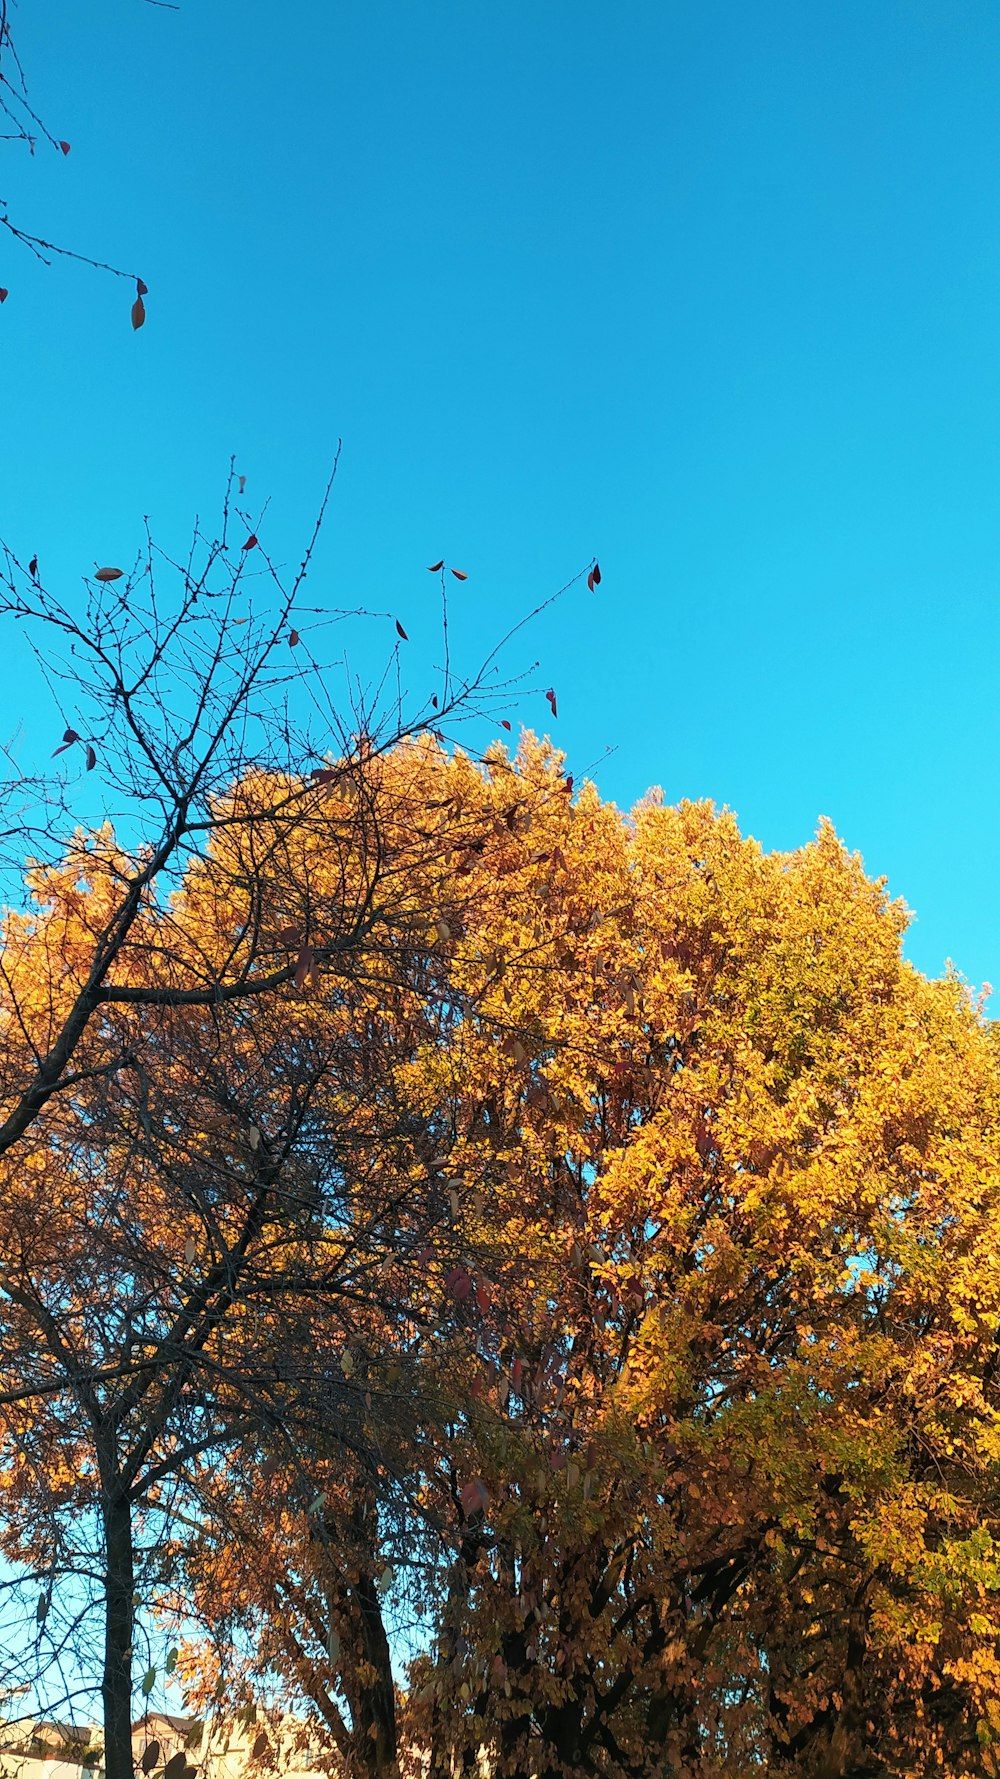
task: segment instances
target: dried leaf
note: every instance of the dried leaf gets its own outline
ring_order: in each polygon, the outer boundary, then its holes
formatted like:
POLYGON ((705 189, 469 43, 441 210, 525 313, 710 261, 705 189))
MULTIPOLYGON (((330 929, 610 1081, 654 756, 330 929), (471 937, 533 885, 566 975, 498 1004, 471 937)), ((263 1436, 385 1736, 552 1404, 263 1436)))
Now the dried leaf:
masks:
POLYGON ((429 565, 428 572, 432 572, 435 573, 440 571, 444 566, 444 559, 441 560, 432 565, 429 565))
POLYGON ((464 1513, 469 1517, 478 1512, 484 1512, 489 1503, 489 1492, 485 1483, 481 1477, 475 1476, 461 1490, 459 1499, 464 1513))
POLYGON ((407 641, 409 640, 407 633, 399 620, 395 619, 395 626, 397 633, 402 640, 407 641))
POLYGON ((253 1759, 259 1759, 262 1755, 268 1751, 270 1744, 266 1731, 261 1730, 255 1739, 252 1748, 251 1754, 253 1759))
POLYGON ((136 283, 137 297, 141 298, 148 294, 148 287, 141 278, 137 278, 136 283))
POLYGON ((98 581, 103 582, 113 582, 123 577, 123 571, 116 567, 102 567, 96 571, 94 578, 98 581))
POLYGON ((297 629, 291 628, 289 635, 288 640, 290 648, 298 645, 300 641, 300 634, 297 629))
POLYGON ((475 1299, 477 1306, 482 1314, 486 1315, 491 1305, 491 1300, 489 1292, 485 1284, 480 1282, 476 1288, 475 1299))
POLYGON ((550 706, 553 718, 557 717, 557 707, 556 694, 553 688, 548 688, 545 693, 545 697, 550 706))
POLYGON ((315 961, 313 948, 305 945, 299 953, 294 979, 295 986, 298 990, 302 990, 315 961))
POLYGON ((283 946, 292 947, 300 945, 302 940, 302 929, 298 926, 288 926, 278 931, 277 938, 283 946))
POLYGON ((93 770, 96 765, 97 758, 95 748, 88 743, 86 751, 86 771, 93 770))
POLYGON ((143 1772, 148 1773, 156 1766, 160 1755, 160 1742, 155 1739, 148 1743, 142 1755, 141 1766, 143 1772))
POLYGON ((513 1389, 516 1393, 520 1394, 523 1375, 523 1365, 520 1357, 515 1357, 512 1365, 511 1374, 511 1384, 513 1389))
POLYGON ((145 307, 142 298, 137 296, 133 303, 131 310, 131 321, 133 330, 137 330, 144 325, 146 317, 145 307))
POLYGON ((247 478, 245 474, 240 474, 238 478, 238 487, 241 495, 245 490, 246 482, 247 478))
POLYGON ((167 1761, 163 1774, 163 1779, 181 1779, 187 1765, 186 1757, 183 1751, 178 1751, 167 1761))
POLYGON ((54 750, 52 757, 55 757, 77 742, 81 739, 80 734, 71 728, 67 728, 63 733, 62 744, 54 750))
POLYGON ((504 719, 500 719, 500 726, 508 732, 511 732, 512 726, 508 720, 504 719))
POLYGON ((9 292, 8 288, 4 287, 0 287, 0 304, 4 303, 7 299, 9 292))
POLYGON ((190 1236, 185 1240, 184 1255, 186 1263, 190 1265, 194 1262, 197 1250, 195 1240, 190 1236))
POLYGON ((36 1608, 36 1621, 40 1624, 45 1620, 49 1607, 49 1597, 47 1593, 43 1592, 38 1601, 36 1608))
POLYGON ((61 139, 58 145, 64 156, 68 155, 71 149, 71 145, 68 141, 61 139))
POLYGON ((32 557, 29 563, 29 573, 32 579, 37 581, 38 577, 38 560, 37 555, 32 557))
POLYGON ((463 1267, 457 1266, 450 1271, 445 1280, 445 1288, 457 1301, 462 1302, 468 1299, 472 1291, 472 1282, 470 1276, 463 1267))
POLYGON ((595 561, 591 574, 592 580, 595 587, 601 583, 602 576, 599 564, 595 561))
POLYGON ((454 577, 460 581, 466 581, 468 577, 467 573, 452 568, 450 572, 451 572, 454 577))
POLYGON ((251 533, 248 538, 242 546, 242 550, 244 553, 249 551, 258 546, 258 539, 256 534, 251 533))
POLYGON ((261 1140, 261 1134, 260 1130, 256 1125, 252 1125, 249 1129, 248 1134, 249 1145, 252 1152, 256 1152, 259 1147, 261 1140))

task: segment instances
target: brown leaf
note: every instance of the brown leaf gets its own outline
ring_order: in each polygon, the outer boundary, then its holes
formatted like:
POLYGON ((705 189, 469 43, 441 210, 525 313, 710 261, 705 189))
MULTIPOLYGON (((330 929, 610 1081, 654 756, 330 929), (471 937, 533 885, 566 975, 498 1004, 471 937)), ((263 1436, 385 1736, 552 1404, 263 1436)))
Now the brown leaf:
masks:
POLYGON ((242 550, 244 553, 249 551, 258 546, 258 539, 256 534, 251 534, 242 546, 242 550))
POLYGON ((594 587, 600 584, 602 578, 599 564, 595 561, 591 574, 594 587))
POLYGON ((467 573, 453 568, 450 572, 457 579, 464 582, 468 579, 467 573))
POLYGON ((445 1289, 459 1302, 467 1300, 472 1290, 472 1282, 470 1276, 463 1267, 457 1266, 451 1270, 445 1279, 445 1289))
POLYGON ((260 1731, 255 1739, 252 1749, 252 1758, 259 1759, 270 1747, 269 1741, 266 1731, 260 1731))
POLYGON ((300 634, 295 627, 290 630, 288 641, 290 647, 294 647, 298 645, 300 641, 300 634))
POLYGON ((28 565, 31 578, 36 581, 38 580, 38 560, 37 555, 33 556, 28 565))
POLYGON ((103 582, 113 582, 123 577, 123 572, 120 568, 112 567, 103 567, 97 570, 94 578, 98 581, 103 582))
POLYGON ((146 318, 146 314, 144 304, 142 298, 137 296, 133 303, 131 310, 131 321, 133 329, 137 330, 143 326, 146 318))
POLYGON ((0 304, 4 303, 7 299, 9 292, 8 288, 4 287, 0 287, 0 304))
POLYGON ((86 751, 86 770, 89 771, 95 768, 97 759, 96 752, 92 745, 88 744, 86 751))
POLYGON ((432 705, 434 709, 439 709, 439 701, 437 695, 433 694, 431 699, 432 705))
POLYGON ((407 633, 399 620, 395 619, 395 628, 400 638, 405 641, 409 640, 407 633))
POLYGON ((163 1779, 181 1779, 187 1764, 185 1755, 183 1751, 178 1751, 168 1760, 164 1769, 163 1779))
POLYGON ((318 784, 325 785, 329 785, 336 779, 337 775, 336 770, 329 768, 318 768, 312 770, 310 775, 318 784))
POLYGON ((61 745, 54 750, 52 757, 56 757, 72 745, 81 739, 80 734, 71 728, 67 728, 64 732, 61 745))
POLYGON ((71 149, 71 144, 65 140, 60 140, 58 145, 65 156, 69 154, 71 149))
POLYGON ((136 283, 137 297, 141 298, 148 294, 148 287, 141 278, 137 278, 136 283))
POLYGON ((439 572, 444 566, 444 559, 441 560, 432 565, 429 565, 428 572, 439 572))
POLYGON ((300 926, 293 925, 285 927, 278 932, 277 937, 278 941, 285 946, 292 947, 300 945, 302 940, 302 930, 300 926))
POLYGON ((469 1517, 476 1512, 485 1511, 489 1501, 489 1492, 485 1483, 481 1477, 475 1476, 461 1490, 459 1499, 464 1513, 469 1517))
POLYGON ((314 964, 314 952, 312 947, 304 946, 299 953, 294 979, 295 987, 301 991, 314 964))
POLYGON ((143 1772, 148 1773, 155 1767, 160 1755, 160 1742, 155 1739, 148 1743, 142 1755, 141 1766, 143 1772))
POLYGON ((557 717, 557 708, 556 695, 554 689, 550 688, 545 691, 545 697, 550 706, 553 718, 557 717))
POLYGON ((482 1314, 486 1314, 491 1306, 491 1300, 489 1292, 485 1284, 480 1282, 476 1289, 475 1295, 475 1299, 477 1306, 482 1314))
POLYGON ((515 1357, 512 1365, 511 1376, 511 1384, 513 1389, 516 1393, 520 1394, 523 1375, 523 1365, 520 1357, 515 1357))
POLYGON ((500 719, 500 726, 508 732, 511 732, 512 727, 510 722, 505 719, 500 719))

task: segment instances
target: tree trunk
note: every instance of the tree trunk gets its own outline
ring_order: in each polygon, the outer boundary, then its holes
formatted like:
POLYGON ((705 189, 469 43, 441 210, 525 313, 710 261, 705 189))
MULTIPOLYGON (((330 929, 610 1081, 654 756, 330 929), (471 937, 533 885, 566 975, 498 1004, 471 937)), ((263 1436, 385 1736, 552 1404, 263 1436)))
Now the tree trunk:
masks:
POLYGON ((105 1779, 135 1779, 132 1748, 132 1664, 134 1569, 131 1506, 128 1496, 119 1491, 111 1495, 104 1493, 104 1516, 106 1563, 105 1592, 105 1650, 102 1689, 104 1712, 105 1779))

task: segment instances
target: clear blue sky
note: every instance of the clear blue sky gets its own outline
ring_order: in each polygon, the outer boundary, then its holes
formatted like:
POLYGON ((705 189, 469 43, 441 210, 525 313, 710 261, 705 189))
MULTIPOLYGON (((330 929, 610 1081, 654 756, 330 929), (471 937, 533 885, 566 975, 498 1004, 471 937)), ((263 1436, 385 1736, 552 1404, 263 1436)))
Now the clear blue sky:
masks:
MULTIPOLYGON (((291 555, 299 544, 337 436, 345 438, 343 470, 313 595, 397 609, 413 639, 407 658, 414 680, 434 656, 434 585, 422 566, 443 553, 471 574, 459 601, 464 655, 599 554, 605 583, 541 620, 525 649, 560 696, 555 734, 578 774, 611 747, 596 776, 603 790, 627 805, 649 785, 728 803, 767 847, 805 841, 824 813, 918 914, 909 953, 931 973, 950 955, 971 981, 1000 980, 997 699, 1000 446, 1000 12, 994 0, 528 0, 183 0, 178 11, 134 0, 19 0, 15 23, 36 106, 73 151, 26 160, 4 147, 1 189, 24 226, 141 272, 150 288, 146 329, 131 333, 128 287, 73 266, 44 271, 2 238, 0 531, 68 591, 93 560, 130 557, 147 511, 163 541, 180 544, 195 509, 210 513, 231 451, 256 497, 273 496, 268 542, 291 555)), ((52 720, 13 656, 0 669, 4 705, 47 740, 52 720)), ((544 729, 548 709, 538 692, 521 714, 544 729)))

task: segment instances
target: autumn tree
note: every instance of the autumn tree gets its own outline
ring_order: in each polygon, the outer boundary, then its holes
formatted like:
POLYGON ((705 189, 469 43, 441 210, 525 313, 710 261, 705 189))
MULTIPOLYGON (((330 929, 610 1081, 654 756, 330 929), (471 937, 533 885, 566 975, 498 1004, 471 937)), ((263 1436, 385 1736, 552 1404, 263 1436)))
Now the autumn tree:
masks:
POLYGON ((309 623, 342 624, 351 613, 311 614, 302 601, 315 535, 297 572, 286 579, 239 503, 243 479, 231 481, 217 539, 198 536, 189 560, 171 563, 148 540, 131 574, 105 564, 88 579, 86 609, 73 613, 44 589, 37 564, 8 559, 7 613, 68 647, 46 666, 68 697, 59 749, 102 781, 117 820, 60 842, 60 795, 11 828, 9 857, 34 853, 28 904, 7 916, 3 956, 2 1258, 5 1551, 39 1587, 33 1636, 16 1646, 12 1679, 60 1664, 96 1602, 103 1621, 102 1684, 109 1779, 130 1775, 132 1686, 142 1632, 135 1599, 170 1583, 172 1532, 183 1519, 200 1526, 218 1474, 248 1443, 281 1433, 306 1488, 311 1441, 370 1456, 372 1433, 345 1378, 344 1342, 363 1312, 395 1331, 415 1259, 447 1203, 432 1126, 400 1099, 400 1070, 425 1046, 450 992, 436 955, 451 934, 440 899, 456 841, 441 812, 428 820, 420 754, 399 746, 406 735, 478 715, 504 696, 492 656, 472 680, 457 678, 446 647, 437 690, 410 714, 398 695, 345 706, 315 652, 309 623), (296 699, 317 711, 319 732, 295 721, 296 699))
MULTIPOLYGON (((425 1249, 423 1290, 439 1321, 419 1356, 440 1396, 441 1421, 426 1417, 414 1485, 439 1540, 433 1617, 402 1708, 401 1743, 428 1751, 433 1771, 475 1770, 481 1744, 506 1775, 796 1774, 834 1776, 989 1773, 997 1730, 997 1053, 991 1029, 960 980, 926 981, 900 955, 906 915, 825 827, 792 855, 765 855, 724 812, 651 798, 627 821, 589 785, 575 791, 557 754, 528 738, 514 763, 494 751, 482 771, 460 756, 440 766, 455 809, 481 825, 482 850, 460 862, 476 885, 445 941, 457 1016, 432 1033, 402 1077, 415 1112, 449 1129, 450 1241, 425 1249)), ((310 1672, 283 1667, 289 1698, 338 1684, 337 1658, 313 1648, 310 1672)), ((305 1518, 286 1528, 297 1574, 311 1573, 305 1518)))

